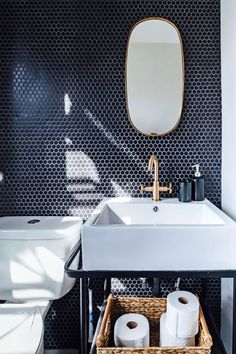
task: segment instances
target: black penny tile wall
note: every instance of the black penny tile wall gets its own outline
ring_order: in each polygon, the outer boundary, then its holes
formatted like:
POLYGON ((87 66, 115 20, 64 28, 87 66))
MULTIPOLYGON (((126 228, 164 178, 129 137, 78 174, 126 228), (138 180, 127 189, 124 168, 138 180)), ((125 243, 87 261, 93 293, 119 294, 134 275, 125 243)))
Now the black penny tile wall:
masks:
MULTIPOLYGON (((220 0, 110 0, 95 1, 89 0, 1 0, 0 21, 1 30, 0 43, 0 170, 5 179, 0 184, 1 197, 0 201, 1 215, 79 215, 85 220, 103 196, 140 196, 139 189, 141 182, 148 183, 151 179, 147 170, 147 163, 151 154, 157 154, 160 161, 160 174, 162 183, 172 180, 175 186, 173 196, 177 196, 177 181, 192 174, 191 164, 199 163, 206 179, 206 197, 220 207, 221 187, 221 102, 220 79, 220 0), (181 32, 184 46, 186 73, 183 115, 179 127, 168 136, 156 138, 145 137, 134 131, 128 120, 125 102, 124 70, 126 45, 130 27, 140 19, 152 16, 161 16, 173 21, 181 32)), ((78 284, 70 294, 53 305, 46 320, 46 348, 72 348, 78 346, 78 295, 78 284)), ((126 293, 133 295, 150 295, 150 289, 144 289, 139 280, 113 280, 113 292, 120 293, 120 284, 126 284, 126 293)), ((208 288, 215 316, 219 319, 220 281, 209 281, 208 288)), ((181 281, 183 287, 201 292, 201 282, 189 279, 181 281)), ((162 295, 173 289, 173 284, 163 279, 161 283, 162 295)), ((98 281, 96 287, 96 300, 102 290, 98 281)))

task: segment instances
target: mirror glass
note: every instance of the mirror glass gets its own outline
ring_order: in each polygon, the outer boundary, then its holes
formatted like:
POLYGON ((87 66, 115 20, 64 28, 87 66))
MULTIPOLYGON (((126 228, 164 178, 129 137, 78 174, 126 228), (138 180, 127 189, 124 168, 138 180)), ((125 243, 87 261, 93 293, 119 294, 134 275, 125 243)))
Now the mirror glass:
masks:
POLYGON ((184 63, 182 42, 180 34, 178 30, 174 24, 167 20, 159 18, 151 18, 142 20, 136 24, 131 30, 128 42, 126 60, 126 92, 127 106, 129 118, 133 126, 140 132, 146 135, 163 135, 167 134, 176 128, 179 122, 181 115, 183 102, 184 80, 184 63))

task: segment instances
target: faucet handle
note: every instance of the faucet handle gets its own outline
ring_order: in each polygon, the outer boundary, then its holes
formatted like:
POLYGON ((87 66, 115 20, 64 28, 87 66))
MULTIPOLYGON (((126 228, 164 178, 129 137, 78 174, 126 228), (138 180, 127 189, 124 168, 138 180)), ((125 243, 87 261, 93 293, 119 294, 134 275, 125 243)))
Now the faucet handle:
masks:
POLYGON ((168 185, 168 190, 170 195, 171 194, 173 190, 173 185, 171 181, 168 185))
POLYGON ((145 190, 145 188, 144 184, 141 184, 140 189, 140 193, 143 194, 144 194, 145 190))

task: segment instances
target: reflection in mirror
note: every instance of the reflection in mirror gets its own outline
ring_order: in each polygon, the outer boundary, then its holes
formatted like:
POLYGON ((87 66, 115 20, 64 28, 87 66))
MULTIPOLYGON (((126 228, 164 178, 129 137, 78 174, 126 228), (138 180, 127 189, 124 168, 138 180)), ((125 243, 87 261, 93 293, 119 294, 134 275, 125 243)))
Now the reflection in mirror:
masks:
POLYGON ((152 18, 142 20, 135 25, 131 31, 127 47, 126 66, 126 93, 128 113, 132 125, 140 132, 147 135, 164 135, 176 128, 179 122, 182 110, 183 101, 184 79, 184 62, 181 36, 178 30, 174 24, 167 20, 159 18, 152 18))

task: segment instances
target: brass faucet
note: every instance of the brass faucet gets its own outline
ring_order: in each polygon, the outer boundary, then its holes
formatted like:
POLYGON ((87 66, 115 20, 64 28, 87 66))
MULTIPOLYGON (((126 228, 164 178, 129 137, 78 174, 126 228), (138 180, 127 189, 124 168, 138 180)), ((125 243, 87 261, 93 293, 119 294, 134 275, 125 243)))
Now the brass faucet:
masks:
POLYGON ((152 171, 154 167, 154 178, 153 185, 151 186, 144 186, 142 183, 141 188, 141 194, 143 194, 145 192, 152 192, 153 194, 153 201, 155 201, 155 202, 160 200, 160 192, 167 192, 172 193, 172 183, 169 183, 168 186, 160 186, 160 183, 158 179, 159 178, 158 173, 158 171, 159 165, 157 157, 154 155, 152 155, 149 160, 148 167, 149 172, 153 172, 152 171))

